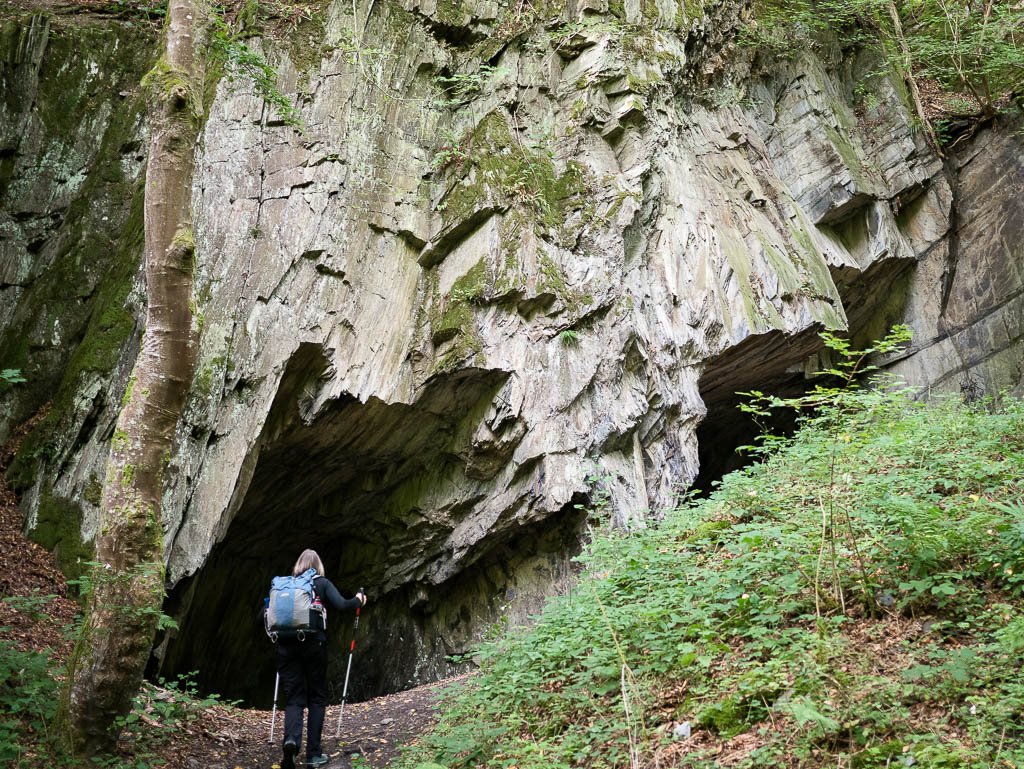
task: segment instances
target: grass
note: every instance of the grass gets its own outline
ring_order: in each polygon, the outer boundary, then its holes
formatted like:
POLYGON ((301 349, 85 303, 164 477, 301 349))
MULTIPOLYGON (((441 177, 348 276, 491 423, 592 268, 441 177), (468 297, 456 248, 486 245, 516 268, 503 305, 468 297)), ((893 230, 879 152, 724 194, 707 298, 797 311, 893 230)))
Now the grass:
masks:
POLYGON ((646 530, 598 533, 581 558, 585 571, 573 594, 551 600, 535 624, 482 644, 480 671, 447 703, 439 726, 404 757, 402 767, 558 767, 1024 767, 1024 678, 1019 665, 1024 639, 1024 405, 1008 401, 999 410, 969 407, 954 399, 918 402, 904 389, 872 390, 820 390, 815 410, 792 439, 776 439, 756 464, 726 477, 707 499, 691 499, 646 530))

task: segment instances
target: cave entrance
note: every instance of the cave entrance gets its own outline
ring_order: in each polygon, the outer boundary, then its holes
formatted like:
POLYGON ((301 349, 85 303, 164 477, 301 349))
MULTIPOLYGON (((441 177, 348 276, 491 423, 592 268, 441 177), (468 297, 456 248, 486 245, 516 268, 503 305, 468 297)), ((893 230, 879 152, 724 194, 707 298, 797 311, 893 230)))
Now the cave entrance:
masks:
MULTIPOLYGON (((156 666, 165 679, 196 670, 199 689, 255 706, 270 707, 275 675, 275 649, 257 620, 273 576, 289 573, 300 551, 312 546, 323 559, 327 576, 346 597, 365 587, 371 600, 361 617, 349 690, 349 701, 359 701, 445 677, 466 667, 451 660, 465 653, 502 614, 523 622, 560 583, 568 587, 582 524, 579 511, 570 503, 561 513, 479 540, 458 537, 458 527, 485 497, 489 479, 506 465, 516 444, 498 441, 467 458, 465 435, 490 414, 508 377, 504 372, 470 369, 432 380, 412 405, 351 398, 332 400, 311 414, 318 383, 329 381, 327 362, 319 348, 300 348, 286 370, 265 427, 246 494, 223 537, 196 574, 179 582, 170 592, 165 610, 180 626, 158 642, 156 666)), ((340 701, 354 616, 328 611, 329 700, 340 701)))
MULTIPOLYGON (((746 399, 736 393, 756 390, 782 397, 795 397, 806 393, 814 384, 811 377, 823 368, 815 355, 824 349, 819 323, 793 336, 777 330, 751 336, 708 362, 697 384, 708 413, 697 429, 699 473, 691 487, 705 494, 727 473, 750 464, 754 457, 737 449, 754 444, 761 430, 751 416, 737 408, 746 399)), ((848 265, 829 266, 829 272, 839 295, 854 348, 864 348, 885 335, 891 325, 901 318, 916 262, 908 248, 884 240, 885 228, 877 207, 871 206, 852 212, 848 218, 829 227, 855 258, 866 260, 885 243, 887 256, 874 259, 865 270, 848 265), (889 292, 879 292, 880 285, 889 287, 889 292)), ((765 423, 777 435, 790 435, 796 430, 797 413, 778 408, 765 423)))
MULTIPOLYGON (((572 505, 547 521, 520 529, 514 538, 497 543, 472 564, 439 585, 414 582, 382 590, 370 581, 361 586, 343 564, 345 555, 324 568, 346 598, 365 585, 371 600, 361 613, 347 701, 358 702, 445 678, 472 668, 471 649, 494 626, 506 620, 511 625, 525 624, 552 592, 568 592, 580 568, 571 559, 579 554, 583 517, 572 505)), ((197 575, 171 592, 166 612, 182 611, 179 634, 167 644, 159 675, 169 679, 195 670, 198 689, 251 707, 271 708, 275 675, 275 648, 256 619, 273 575, 289 573, 298 551, 277 559, 273 567, 224 546, 215 554, 197 575), (236 586, 228 596, 219 586, 226 582, 236 586)), ((328 611, 328 701, 336 704, 341 698, 354 615, 328 611)), ((344 550, 357 558, 366 553, 365 545, 355 544, 344 550)))
MULTIPOLYGON (((697 429, 699 472, 691 487, 703 495, 709 494, 717 481, 730 472, 740 469, 755 460, 754 456, 739 449, 745 446, 754 445, 762 429, 751 415, 740 410, 739 405, 750 400, 737 393, 757 390, 783 397, 797 397, 812 388, 807 362, 822 346, 817 327, 792 338, 778 331, 750 337, 709 362, 698 382, 698 387, 708 412, 697 429)), ((784 409, 777 409, 763 422, 775 435, 791 435, 796 428, 797 413, 784 409)))

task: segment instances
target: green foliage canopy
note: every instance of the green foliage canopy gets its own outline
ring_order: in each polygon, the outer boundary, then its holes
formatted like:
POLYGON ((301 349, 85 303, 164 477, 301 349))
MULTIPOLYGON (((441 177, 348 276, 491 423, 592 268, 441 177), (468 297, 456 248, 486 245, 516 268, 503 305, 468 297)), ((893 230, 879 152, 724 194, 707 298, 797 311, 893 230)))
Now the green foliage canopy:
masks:
POLYGON ((795 56, 807 47, 829 41, 847 45, 878 47, 886 67, 905 77, 933 78, 947 93, 967 96, 966 106, 991 115, 1010 106, 1014 97, 1021 98, 1024 79, 1024 6, 1017 0, 759 0, 756 19, 744 32, 745 41, 772 55, 795 56))

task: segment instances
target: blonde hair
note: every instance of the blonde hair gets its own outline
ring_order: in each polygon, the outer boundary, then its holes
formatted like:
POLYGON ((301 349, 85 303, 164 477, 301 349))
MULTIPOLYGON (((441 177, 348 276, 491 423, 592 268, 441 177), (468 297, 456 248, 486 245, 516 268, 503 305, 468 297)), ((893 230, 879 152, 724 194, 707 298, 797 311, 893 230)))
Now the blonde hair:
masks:
POLYGON ((298 576, 310 569, 314 569, 320 577, 324 575, 324 566, 319 556, 314 549, 306 549, 301 554, 295 564, 293 571, 293 576, 298 576))

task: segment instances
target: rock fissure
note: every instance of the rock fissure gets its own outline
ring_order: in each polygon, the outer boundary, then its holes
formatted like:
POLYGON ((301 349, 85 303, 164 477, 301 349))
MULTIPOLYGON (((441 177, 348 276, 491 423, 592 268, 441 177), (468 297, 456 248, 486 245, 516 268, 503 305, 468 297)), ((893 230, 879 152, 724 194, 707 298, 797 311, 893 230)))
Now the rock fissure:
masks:
POLYGON ((947 307, 956 275, 959 247, 959 173, 950 167, 954 161, 948 158, 943 165, 950 191, 949 216, 949 234, 947 245, 946 265, 942 275, 942 292, 939 307, 939 316, 945 323, 945 318, 947 307))

